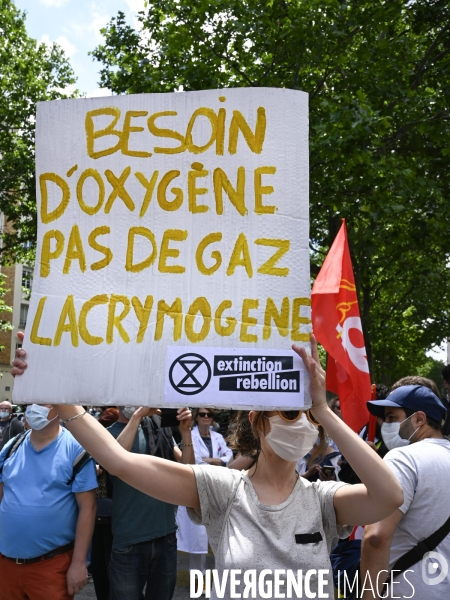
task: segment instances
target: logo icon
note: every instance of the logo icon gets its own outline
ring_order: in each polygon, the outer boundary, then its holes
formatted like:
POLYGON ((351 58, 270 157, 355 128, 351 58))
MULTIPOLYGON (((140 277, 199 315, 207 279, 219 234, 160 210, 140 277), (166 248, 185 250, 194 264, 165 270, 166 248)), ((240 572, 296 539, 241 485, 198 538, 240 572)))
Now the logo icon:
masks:
POLYGON ((368 364, 365 347, 364 345, 360 346, 356 346, 351 338, 350 331, 355 330, 359 333, 362 343, 364 344, 362 333, 362 324, 359 316, 352 316, 345 319, 342 324, 338 324, 336 328, 338 332, 338 337, 340 336, 342 340, 342 344, 354 366, 364 373, 369 373, 369 369, 368 364))
POLYGON ((179 393, 185 395, 193 395, 202 392, 208 385, 211 379, 211 367, 205 358, 198 354, 192 353, 187 353, 177 358, 170 367, 169 374, 169 380, 173 388, 179 393))
POLYGON ((439 552, 430 551, 425 554, 422 560, 422 576, 424 583, 431 586, 437 585, 446 579, 448 572, 448 564, 446 559, 439 552), (439 567, 440 569, 440 573, 438 573, 439 567), (437 574, 437 576, 433 576, 437 574))

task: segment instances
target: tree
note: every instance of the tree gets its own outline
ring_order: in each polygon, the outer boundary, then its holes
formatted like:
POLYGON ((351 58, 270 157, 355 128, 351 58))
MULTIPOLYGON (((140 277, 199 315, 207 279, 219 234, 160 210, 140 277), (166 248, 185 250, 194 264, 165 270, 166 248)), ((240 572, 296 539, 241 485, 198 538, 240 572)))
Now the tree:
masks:
POLYGON ((304 90, 310 94, 311 222, 312 274, 317 272, 342 220, 346 216, 369 360, 374 381, 390 383, 422 364, 423 351, 442 341, 450 333, 449 212, 449 171, 447 165, 450 152, 450 9, 447 0, 424 0, 415 3, 402 0, 197 0, 154 0, 139 14, 140 31, 133 30, 120 12, 102 32, 106 42, 91 53, 103 64, 100 83, 118 94, 251 86, 285 87, 304 90))
POLYGON ((34 165, 35 112, 37 102, 69 97, 66 88, 75 82, 74 74, 61 48, 55 44, 51 47, 38 43, 27 35, 25 25, 25 15, 16 8, 12 0, 0 0, 0 154, 1 158, 0 177, 0 210, 6 217, 8 225, 2 235, 3 244, 0 253, 2 261, 26 260, 31 261, 34 256, 34 246, 36 238, 36 197, 34 165))
POLYGON ((436 360, 435 358, 423 356, 423 363, 417 370, 417 375, 431 379, 435 382, 441 394, 441 396, 445 398, 446 394, 446 390, 443 384, 443 379, 441 374, 442 370, 445 365, 442 361, 436 360))

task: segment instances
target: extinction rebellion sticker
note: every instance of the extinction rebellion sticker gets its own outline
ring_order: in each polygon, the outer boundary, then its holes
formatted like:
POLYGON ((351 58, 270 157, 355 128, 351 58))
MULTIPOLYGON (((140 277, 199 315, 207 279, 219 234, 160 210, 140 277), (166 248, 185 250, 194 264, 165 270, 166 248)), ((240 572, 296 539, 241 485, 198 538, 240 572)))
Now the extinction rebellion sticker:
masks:
POLYGON ((196 348, 194 352, 187 352, 185 347, 169 347, 167 351, 164 404, 198 406, 212 406, 234 408, 301 408, 310 404, 304 397, 305 381, 305 372, 301 359, 292 351, 250 349, 196 348))

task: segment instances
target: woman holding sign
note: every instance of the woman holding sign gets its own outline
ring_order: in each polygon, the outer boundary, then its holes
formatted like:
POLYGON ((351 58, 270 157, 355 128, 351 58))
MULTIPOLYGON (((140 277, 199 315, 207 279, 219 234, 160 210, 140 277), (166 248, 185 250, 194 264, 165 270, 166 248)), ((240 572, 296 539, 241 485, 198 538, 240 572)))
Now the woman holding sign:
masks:
MULTIPOLYGON (((285 573, 287 584, 297 590, 304 583, 306 595, 325 592, 334 597, 328 546, 336 535, 347 536, 350 532, 349 526, 368 524, 384 519, 403 503, 403 493, 395 476, 377 455, 328 408, 325 393, 325 374, 320 365, 316 343, 312 336, 312 357, 302 348, 292 347, 301 357, 310 375, 314 418, 337 444, 363 483, 352 486, 336 482, 309 483, 295 472, 296 461, 310 449, 318 434, 308 411, 271 411, 242 413, 233 438, 233 446, 243 454, 254 453, 257 459, 254 465, 246 472, 200 465, 188 466, 153 457, 128 453, 90 416, 79 406, 59 405, 57 409, 66 426, 88 452, 111 473, 145 493, 166 502, 187 507, 191 519, 206 526, 210 543, 216 558, 216 567, 223 577, 214 584, 225 585, 225 577, 230 577, 231 586, 236 593, 256 591, 256 597, 271 597, 266 592, 272 588, 271 573, 280 593, 287 593, 280 584, 278 569, 285 573)), ((16 358, 14 374, 22 373, 25 362, 16 358)), ((230 598, 230 588, 227 584, 224 598, 230 598)), ((23 351, 18 351, 18 356, 24 356, 23 351)))

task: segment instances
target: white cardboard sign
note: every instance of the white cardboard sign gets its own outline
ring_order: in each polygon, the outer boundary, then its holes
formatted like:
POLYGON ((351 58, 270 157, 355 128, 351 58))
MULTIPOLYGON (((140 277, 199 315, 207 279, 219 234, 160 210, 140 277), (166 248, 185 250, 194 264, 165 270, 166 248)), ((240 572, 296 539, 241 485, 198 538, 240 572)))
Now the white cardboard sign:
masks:
MULTIPOLYGON (((292 355, 291 343, 309 346, 310 318, 307 94, 292 90, 256 88, 164 94, 146 94, 46 102, 37 106, 36 163, 38 218, 37 260, 24 344, 29 365, 25 375, 16 379, 14 402, 31 402, 161 406, 180 405, 180 399, 167 392, 168 369, 172 354, 223 349, 223 355, 292 355)), ((224 397, 222 406, 257 406, 291 407, 292 397, 300 407, 303 399, 296 394, 269 392, 259 389, 241 399, 238 390, 224 397)), ((203 394, 186 396, 191 407, 206 402, 203 394)))

